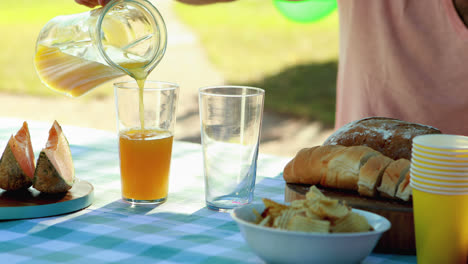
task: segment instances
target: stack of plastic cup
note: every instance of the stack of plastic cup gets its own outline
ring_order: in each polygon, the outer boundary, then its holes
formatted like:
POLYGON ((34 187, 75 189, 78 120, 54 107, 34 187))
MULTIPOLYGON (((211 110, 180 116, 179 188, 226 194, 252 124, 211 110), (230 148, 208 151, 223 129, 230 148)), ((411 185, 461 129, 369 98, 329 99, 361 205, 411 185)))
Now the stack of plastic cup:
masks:
POLYGON ((410 182, 413 194, 413 206, 416 240, 417 255, 418 263, 467 263, 468 257, 468 137, 453 135, 438 134, 418 136, 413 139, 410 175, 410 182))

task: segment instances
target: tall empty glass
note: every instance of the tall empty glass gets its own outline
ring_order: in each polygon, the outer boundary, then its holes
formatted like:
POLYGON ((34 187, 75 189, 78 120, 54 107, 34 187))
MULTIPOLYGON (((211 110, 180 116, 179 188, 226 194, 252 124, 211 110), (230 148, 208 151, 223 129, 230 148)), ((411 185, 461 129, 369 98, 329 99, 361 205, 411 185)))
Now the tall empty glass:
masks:
POLYGON ((178 94, 178 85, 170 83, 151 81, 146 81, 143 93, 143 112, 140 112, 139 102, 140 96, 140 89, 135 81, 131 82, 115 83, 116 106, 119 135, 119 148, 122 194, 123 200, 133 204, 159 204, 166 201, 168 192, 170 168, 174 130, 176 119, 176 110, 178 94))
POLYGON ((83 13, 55 17, 42 28, 37 39, 35 60, 34 60, 37 73, 43 83, 53 90, 74 97, 81 95, 110 80, 124 75, 128 75, 135 79, 144 79, 154 68, 163 57, 166 47, 166 28, 163 18, 156 8, 148 0, 112 0, 106 6, 83 13))
POLYGON ((203 87, 199 91, 199 100, 202 144, 204 161, 205 194, 206 204, 208 208, 219 211, 228 210, 251 202, 253 198, 256 177, 257 161, 263 112, 264 96, 264 90, 252 87, 234 86, 203 87))

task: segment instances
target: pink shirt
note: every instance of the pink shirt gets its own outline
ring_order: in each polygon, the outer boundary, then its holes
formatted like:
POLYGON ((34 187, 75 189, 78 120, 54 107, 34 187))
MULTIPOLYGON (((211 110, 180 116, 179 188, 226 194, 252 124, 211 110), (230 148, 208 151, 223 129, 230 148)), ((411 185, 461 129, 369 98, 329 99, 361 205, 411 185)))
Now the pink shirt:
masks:
POLYGON ((370 116, 384 116, 433 126, 440 129, 442 133, 468 135, 468 30, 459 17, 451 0, 338 0, 340 16, 340 51, 337 90, 336 129, 354 120, 370 116))

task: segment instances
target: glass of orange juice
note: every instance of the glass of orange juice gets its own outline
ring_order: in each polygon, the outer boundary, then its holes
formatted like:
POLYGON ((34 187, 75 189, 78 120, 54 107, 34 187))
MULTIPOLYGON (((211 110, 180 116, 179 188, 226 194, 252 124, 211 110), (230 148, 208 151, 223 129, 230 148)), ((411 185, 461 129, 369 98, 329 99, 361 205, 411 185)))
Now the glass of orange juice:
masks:
POLYGON ((179 86, 172 83, 153 81, 146 81, 144 89, 140 89, 136 81, 115 83, 116 108, 118 124, 120 165, 122 194, 123 200, 132 204, 160 204, 166 201, 168 194, 169 177, 174 130, 176 119, 176 110, 179 86))

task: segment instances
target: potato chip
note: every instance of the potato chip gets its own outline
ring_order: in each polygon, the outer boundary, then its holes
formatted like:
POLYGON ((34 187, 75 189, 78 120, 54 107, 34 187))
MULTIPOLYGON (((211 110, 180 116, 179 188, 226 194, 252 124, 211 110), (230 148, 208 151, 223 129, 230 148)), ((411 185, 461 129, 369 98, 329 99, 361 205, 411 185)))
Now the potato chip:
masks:
POLYGON ((266 208, 263 214, 261 215, 264 217, 266 217, 266 215, 270 215, 271 216, 273 220, 277 217, 281 215, 283 210, 287 210, 289 207, 289 206, 275 202, 275 201, 265 198, 262 199, 264 203, 266 208))
POLYGON ((286 229, 291 218, 295 215, 295 211, 290 209, 286 210, 284 210, 280 216, 276 218, 275 219, 273 223, 273 227, 276 227, 280 229, 286 229))
POLYGON ((320 220, 322 220, 322 218, 318 215, 316 214, 311 210, 309 209, 305 211, 306 218, 307 217, 311 219, 320 220))
POLYGON ((338 200, 332 200, 328 198, 326 198, 318 201, 312 204, 310 208, 310 210, 321 218, 324 219, 329 219, 333 221, 344 217, 349 214, 350 210, 350 208, 344 204, 338 202, 338 200))
POLYGON ((337 233, 340 232, 340 233, 345 232, 363 232, 370 231, 372 228, 367 221, 367 219, 363 216, 357 213, 353 212, 352 212, 345 217, 334 222, 332 226, 331 227, 331 232, 337 233))
POLYGON ((308 210, 309 212, 308 208, 304 207, 305 208, 291 208, 294 210, 295 214, 296 215, 305 216, 306 218, 307 214, 308 210))
POLYGON ((263 220, 262 220, 257 224, 261 226, 265 226, 269 227, 271 226, 270 224, 271 216, 266 216, 268 217, 263 218, 263 220))
POLYGON ((320 203, 321 203, 326 206, 332 206, 330 207, 336 206, 339 202, 338 200, 329 198, 327 197, 323 197, 325 198, 322 198, 316 201, 320 203))
POLYGON ((327 198, 317 187, 312 186, 306 195, 306 199, 293 201, 290 206, 278 203, 272 200, 265 198, 262 199, 265 206, 265 211, 261 214, 254 211, 259 225, 269 227, 294 231, 311 232, 325 233, 332 232, 363 232, 368 231, 372 228, 367 221, 365 217, 351 211, 350 207, 336 199, 327 198))
POLYGON ((266 198, 262 198, 263 204, 264 202, 265 207, 270 208, 277 208, 282 210, 284 209, 288 209, 289 206, 282 204, 276 202, 270 199, 266 198))
POLYGON ((255 223, 257 224, 263 220, 263 218, 259 212, 254 208, 252 210, 254 215, 255 215, 256 218, 255 223))
POLYGON ((287 226, 287 230, 294 231, 312 232, 323 233, 329 233, 330 226, 330 222, 328 221, 321 220, 311 219, 307 217, 299 216, 295 215, 292 219, 291 218, 288 225, 287 226))
POLYGON ((315 200, 325 198, 327 197, 314 185, 315 186, 310 187, 309 191, 306 194, 306 199, 311 200, 315 200))
POLYGON ((291 207, 294 208, 302 208, 306 206, 307 200, 295 200, 291 202, 291 207))

